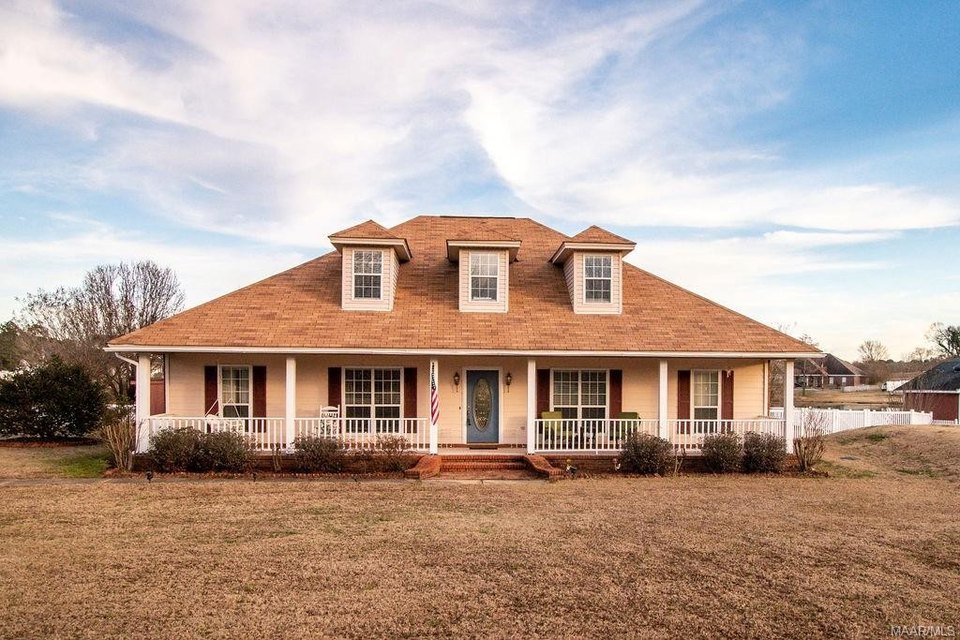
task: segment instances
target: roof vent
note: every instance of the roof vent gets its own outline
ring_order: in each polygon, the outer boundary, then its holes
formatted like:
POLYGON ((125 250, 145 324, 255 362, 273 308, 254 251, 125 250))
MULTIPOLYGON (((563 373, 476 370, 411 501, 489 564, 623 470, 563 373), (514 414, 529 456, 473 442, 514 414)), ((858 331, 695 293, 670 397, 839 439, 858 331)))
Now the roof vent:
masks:
POLYGON ((956 372, 960 373, 960 364, 953 366, 953 371, 956 372))

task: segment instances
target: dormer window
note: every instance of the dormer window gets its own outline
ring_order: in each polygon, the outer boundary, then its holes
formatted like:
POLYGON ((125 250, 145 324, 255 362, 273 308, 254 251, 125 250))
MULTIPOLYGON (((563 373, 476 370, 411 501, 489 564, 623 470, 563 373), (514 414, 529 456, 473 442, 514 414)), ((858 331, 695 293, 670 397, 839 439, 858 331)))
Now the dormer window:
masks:
POLYGON ((612 257, 608 255, 597 256, 588 254, 584 259, 584 298, 586 303, 610 303, 612 299, 612 257))
POLYGON ((364 299, 379 300, 382 296, 383 252, 379 250, 355 250, 353 254, 353 281, 354 299, 364 299))
POLYGON ((495 302, 498 298, 500 257, 497 253, 485 252, 480 253, 470 252, 470 302, 495 302))

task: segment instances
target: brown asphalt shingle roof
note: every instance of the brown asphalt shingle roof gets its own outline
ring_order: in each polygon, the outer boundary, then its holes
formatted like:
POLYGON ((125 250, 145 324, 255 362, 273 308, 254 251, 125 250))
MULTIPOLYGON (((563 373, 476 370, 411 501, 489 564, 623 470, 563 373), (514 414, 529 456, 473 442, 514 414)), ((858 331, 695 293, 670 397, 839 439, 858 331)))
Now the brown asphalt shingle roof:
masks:
POLYGON ((331 234, 330 238, 355 238, 378 239, 401 239, 380 224, 372 220, 369 220, 364 222, 331 234))
POLYGON ((622 315, 574 315, 562 268, 548 262, 553 252, 567 237, 530 219, 418 216, 387 231, 407 239, 416 258, 400 266, 393 312, 342 311, 341 306, 341 259, 335 251, 110 342, 114 345, 232 347, 383 349, 462 349, 498 351, 559 350, 582 351, 816 353, 809 346, 626 263, 623 272, 624 298, 622 315), (482 235, 487 230, 523 240, 522 258, 510 266, 509 313, 461 313, 458 308, 458 267, 447 259, 446 239, 482 235))
POLYGON ((594 225, 593 225, 573 236, 570 240, 574 242, 583 243, 614 244, 628 244, 635 245, 634 241, 627 239, 594 225))

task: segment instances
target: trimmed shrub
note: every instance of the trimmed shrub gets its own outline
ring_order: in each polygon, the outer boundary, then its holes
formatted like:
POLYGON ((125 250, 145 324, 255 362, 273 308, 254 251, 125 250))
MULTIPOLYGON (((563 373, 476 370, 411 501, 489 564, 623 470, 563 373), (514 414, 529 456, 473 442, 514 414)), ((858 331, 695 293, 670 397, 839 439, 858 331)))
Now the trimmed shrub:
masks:
POLYGON ((734 433, 723 433, 704 436, 701 448, 703 462, 707 470, 716 473, 728 473, 738 471, 740 467, 742 455, 742 447, 740 437, 734 433))
POLYGON ((410 451, 406 438, 399 436, 378 436, 373 458, 373 469, 378 472, 401 472, 407 469, 410 451))
POLYGON ((187 427, 161 429, 152 436, 150 448, 147 453, 147 457, 156 470, 165 472, 174 471, 182 471, 191 469, 200 443, 200 434, 197 430, 187 427))
POLYGON ((86 436, 100 425, 106 409, 106 396, 102 387, 96 383, 81 366, 69 365, 54 357, 37 367, 19 372, 9 379, 0 381, 0 435, 34 437, 40 439, 72 438, 86 436))
POLYGON ((218 471, 233 472, 244 472, 251 462, 252 452, 249 442, 243 435, 233 432, 225 431, 206 434, 199 434, 198 443, 190 463, 190 470, 200 472, 218 471))
POLYGON ((674 460, 675 458, 672 446, 667 440, 648 434, 633 432, 625 439, 623 448, 620 454, 621 470, 630 473, 635 473, 647 475, 664 475, 670 470, 675 468, 674 460))
POLYGON ((743 452, 742 467, 745 472, 754 472, 777 473, 782 472, 786 456, 785 443, 784 438, 769 434, 762 434, 749 432, 744 435, 743 442, 743 452))
POLYGON ((341 472, 345 463, 346 452, 342 444, 338 439, 326 437, 303 436, 295 439, 294 444, 294 454, 297 470, 304 472, 341 472))

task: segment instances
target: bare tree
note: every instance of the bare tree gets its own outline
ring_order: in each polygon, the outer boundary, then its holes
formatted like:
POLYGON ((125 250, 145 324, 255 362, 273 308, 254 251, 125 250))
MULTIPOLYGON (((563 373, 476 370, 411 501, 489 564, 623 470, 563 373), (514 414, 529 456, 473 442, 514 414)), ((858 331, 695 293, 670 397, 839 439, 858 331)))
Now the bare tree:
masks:
POLYGON ((882 361, 889 359, 889 353, 886 347, 880 342, 876 340, 867 340, 862 343, 858 349, 860 356, 861 363, 866 363, 882 361))
POLYGON ((940 355, 947 357, 960 357, 960 326, 946 325, 940 322, 932 324, 927 333, 927 337, 935 346, 940 355))
POLYGON ((117 402, 127 400, 127 392, 133 368, 102 350, 109 340, 156 322, 183 309, 184 296, 175 273, 169 268, 164 268, 151 261, 115 265, 100 265, 87 273, 81 285, 75 288, 59 288, 50 292, 39 290, 19 301, 24 305, 17 319, 28 340, 30 360, 38 361, 55 354, 65 361, 80 364, 109 388, 117 402))

